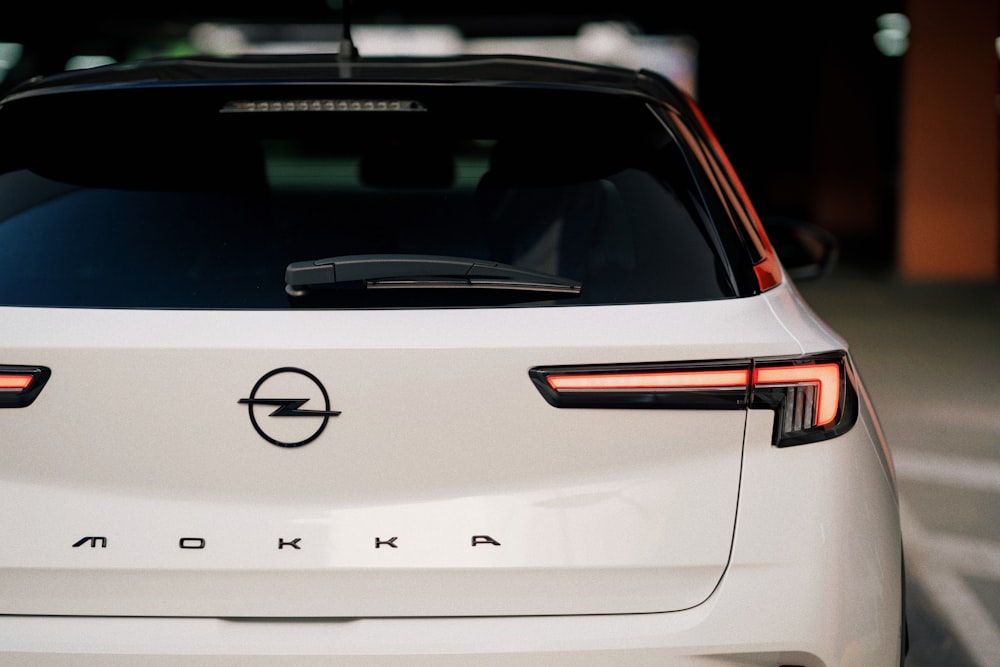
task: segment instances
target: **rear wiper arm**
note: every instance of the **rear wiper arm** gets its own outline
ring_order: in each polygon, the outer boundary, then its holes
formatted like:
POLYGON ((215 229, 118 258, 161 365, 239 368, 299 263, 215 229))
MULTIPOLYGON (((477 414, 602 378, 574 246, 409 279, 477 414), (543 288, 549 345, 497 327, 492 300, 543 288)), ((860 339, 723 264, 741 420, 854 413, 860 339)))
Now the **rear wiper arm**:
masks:
POLYGON ((369 254, 342 256, 290 263, 286 269, 286 292, 292 296, 304 296, 313 288, 353 285, 367 289, 496 289, 538 292, 567 297, 578 296, 583 288, 581 283, 571 279, 519 268, 508 264, 461 257, 415 254, 369 254))

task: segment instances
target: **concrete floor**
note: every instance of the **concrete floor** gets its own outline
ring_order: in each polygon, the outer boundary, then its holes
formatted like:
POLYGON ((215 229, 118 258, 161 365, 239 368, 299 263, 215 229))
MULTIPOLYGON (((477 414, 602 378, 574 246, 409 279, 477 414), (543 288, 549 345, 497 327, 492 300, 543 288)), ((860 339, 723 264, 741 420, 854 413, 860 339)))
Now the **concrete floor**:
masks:
POLYGON ((826 278, 797 285, 816 313, 846 337, 875 404, 894 455, 900 489, 907 571, 911 645, 907 667, 1000 665, 1000 284, 907 283, 885 273, 840 267, 826 278))

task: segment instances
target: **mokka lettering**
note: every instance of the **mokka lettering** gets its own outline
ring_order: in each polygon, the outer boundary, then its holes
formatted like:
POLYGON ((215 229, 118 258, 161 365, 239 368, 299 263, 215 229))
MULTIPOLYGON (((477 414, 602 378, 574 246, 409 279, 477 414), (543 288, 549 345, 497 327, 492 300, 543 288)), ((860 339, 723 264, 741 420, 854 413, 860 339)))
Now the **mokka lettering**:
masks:
MULTIPOLYGON (((110 549, 112 541, 110 537, 89 535, 80 538, 71 544, 72 548, 79 548, 88 547, 92 549, 110 549)), ((209 548, 208 538, 187 536, 178 538, 177 548, 185 550, 204 550, 209 548)), ((384 537, 374 536, 374 549, 399 549, 405 546, 405 541, 398 536, 384 537)), ((304 550, 307 546, 301 537, 288 538, 284 537, 277 537, 277 550, 304 550)), ((502 543, 488 535, 471 535, 470 542, 470 547, 490 546, 499 547, 502 543)))

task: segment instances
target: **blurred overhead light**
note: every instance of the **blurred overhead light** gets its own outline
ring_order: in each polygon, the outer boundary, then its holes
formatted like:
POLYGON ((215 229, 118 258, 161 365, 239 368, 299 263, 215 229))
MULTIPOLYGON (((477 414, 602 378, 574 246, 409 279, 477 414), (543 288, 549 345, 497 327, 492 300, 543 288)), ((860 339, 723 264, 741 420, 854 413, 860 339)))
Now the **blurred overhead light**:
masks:
POLYGON ((464 47, 462 34, 455 26, 444 25, 398 26, 386 25, 357 25, 352 28, 354 42, 362 55, 381 56, 414 55, 427 56, 447 56, 461 54, 464 47))
POLYGON ((877 31, 874 36, 875 45, 882 54, 891 57, 900 57, 907 51, 910 28, 909 19, 902 13, 887 13, 881 15, 876 19, 877 31))
POLYGON ((210 23, 203 23, 192 27, 189 37, 196 51, 212 55, 235 55, 245 52, 247 48, 247 41, 243 32, 239 27, 235 26, 210 23))
POLYGON ((65 70, 70 70, 87 69, 115 63, 115 59, 109 56, 103 55, 78 55, 69 59, 65 65, 65 70))
POLYGON ((612 61, 616 56, 629 49, 631 45, 632 34, 627 25, 619 22, 595 22, 583 25, 577 35, 577 46, 585 55, 589 59, 602 62, 612 61))
POLYGON ((0 70, 9 70, 17 64, 21 57, 23 50, 23 46, 18 43, 0 42, 0 70))
POLYGON ((4 80, 11 69, 20 61, 23 50, 23 45, 16 43, 0 42, 0 81, 4 80))
MULTIPOLYGON (((209 23, 195 25, 188 36, 198 52, 217 55, 257 54, 261 53, 284 54, 326 54, 339 52, 342 27, 338 25, 306 24, 284 24, 280 25, 252 24, 228 25, 209 23)), ((392 25, 356 25, 352 27, 352 39, 363 56, 416 56, 459 55, 463 49, 463 36, 457 28, 447 25, 426 25, 414 26, 392 25)))

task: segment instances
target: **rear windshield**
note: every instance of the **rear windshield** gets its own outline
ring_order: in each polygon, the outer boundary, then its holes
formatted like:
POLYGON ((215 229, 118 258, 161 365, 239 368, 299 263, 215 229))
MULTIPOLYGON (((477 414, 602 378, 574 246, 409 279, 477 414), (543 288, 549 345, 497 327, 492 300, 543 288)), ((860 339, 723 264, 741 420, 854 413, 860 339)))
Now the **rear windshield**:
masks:
MULTIPOLYGON (((527 97, 463 104, 416 101, 406 112, 294 113, 249 111, 243 100, 201 122, 198 114, 161 115, 139 126, 114 116, 87 116, 71 131, 48 132, 48 139, 21 145, 0 174, 0 305, 130 308, 294 308, 552 306, 706 300, 737 296, 740 267, 724 257, 723 249, 735 243, 733 230, 717 222, 721 215, 703 197, 682 150, 657 114, 643 103, 618 101, 596 109, 527 97), (285 283, 288 264, 360 255, 464 258, 511 266, 578 284, 579 290, 559 293, 532 284, 528 290, 494 281, 486 287, 467 285, 454 275, 372 276, 393 281, 363 280, 293 289, 285 283)), ((0 117, 10 135, 12 119, 0 117)))

